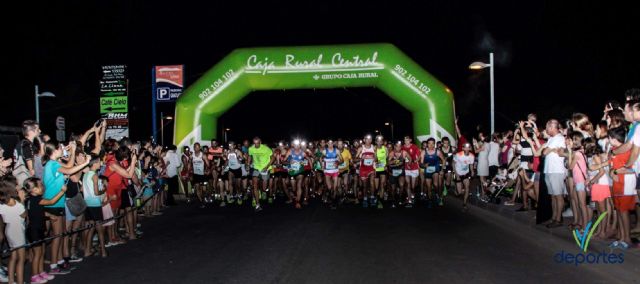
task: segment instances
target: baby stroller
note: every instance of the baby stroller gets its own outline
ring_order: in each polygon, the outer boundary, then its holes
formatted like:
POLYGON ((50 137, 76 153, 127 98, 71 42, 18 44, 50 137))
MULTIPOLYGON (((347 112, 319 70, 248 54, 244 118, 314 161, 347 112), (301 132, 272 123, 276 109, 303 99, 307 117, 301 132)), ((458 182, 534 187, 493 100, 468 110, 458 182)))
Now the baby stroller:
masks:
POLYGON ((520 163, 514 163, 518 160, 515 156, 509 164, 507 168, 503 166, 499 168, 498 172, 487 187, 488 195, 487 193, 485 202, 492 202, 496 204, 501 204, 501 196, 510 198, 513 192, 513 188, 516 183, 518 172, 518 167, 511 167, 520 163))
POLYGON ((492 202, 496 204, 501 204, 501 196, 507 197, 511 197, 511 193, 513 192, 513 187, 515 184, 515 176, 511 173, 507 172, 506 168, 504 168, 499 170, 497 175, 492 179, 490 183, 487 187, 487 198, 486 202, 492 202))

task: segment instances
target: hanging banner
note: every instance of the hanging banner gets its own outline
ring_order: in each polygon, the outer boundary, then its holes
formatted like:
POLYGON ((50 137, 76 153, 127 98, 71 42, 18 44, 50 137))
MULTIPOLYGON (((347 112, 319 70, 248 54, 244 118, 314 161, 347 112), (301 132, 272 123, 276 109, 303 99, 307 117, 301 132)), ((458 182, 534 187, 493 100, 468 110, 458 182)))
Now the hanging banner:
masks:
POLYGON ((128 102, 128 83, 126 73, 127 65, 108 65, 102 67, 102 76, 99 83, 100 87, 100 113, 107 123, 106 138, 120 139, 124 137, 129 137, 128 102))
POLYGON ((154 82, 153 91, 156 96, 156 102, 174 102, 182 94, 183 88, 183 75, 184 65, 168 65, 166 66, 155 66, 152 81, 154 82))

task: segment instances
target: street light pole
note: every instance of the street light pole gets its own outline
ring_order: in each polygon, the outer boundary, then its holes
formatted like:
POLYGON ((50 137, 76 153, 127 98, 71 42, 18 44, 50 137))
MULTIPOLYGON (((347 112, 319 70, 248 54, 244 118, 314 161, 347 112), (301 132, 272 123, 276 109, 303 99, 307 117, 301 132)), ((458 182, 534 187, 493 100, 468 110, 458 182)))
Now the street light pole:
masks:
POLYGON ((163 132, 164 126, 164 116, 162 111, 161 113, 161 143, 163 147, 165 146, 164 143, 164 130, 163 132))
POLYGON ((490 68, 490 106, 491 134, 495 133, 495 115, 494 92, 494 60, 493 51, 490 54, 490 62, 489 64, 481 62, 473 62, 469 67, 469 69, 474 70, 478 70, 486 68, 490 68))
POLYGON ((494 56, 492 51, 490 54, 490 104, 491 126, 491 135, 496 132, 495 131, 495 115, 494 94, 494 56))
POLYGON ((391 140, 393 141, 395 140, 394 135, 394 127, 392 119, 390 122, 385 122, 385 126, 390 126, 391 132, 391 140))
POLYGON ((39 86, 37 85, 35 85, 35 98, 36 116, 36 121, 39 125, 39 98, 42 97, 55 97, 54 93, 48 92, 39 93, 39 86))
POLYGON ((39 125, 39 90, 38 85, 35 85, 35 99, 36 117, 36 121, 39 125))

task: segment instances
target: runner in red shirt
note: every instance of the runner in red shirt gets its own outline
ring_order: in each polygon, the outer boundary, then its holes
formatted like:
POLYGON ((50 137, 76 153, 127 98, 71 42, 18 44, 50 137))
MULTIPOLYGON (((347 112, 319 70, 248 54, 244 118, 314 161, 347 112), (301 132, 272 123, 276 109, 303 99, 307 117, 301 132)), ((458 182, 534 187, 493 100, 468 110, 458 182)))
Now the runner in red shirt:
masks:
POLYGON ((421 153, 420 149, 416 145, 412 143, 413 141, 411 137, 405 135, 403 148, 405 163, 405 176, 407 187, 407 202, 406 207, 412 207, 413 201, 413 192, 416 186, 416 182, 419 175, 419 161, 421 153))
POLYGON ((369 194, 373 192, 374 185, 375 179, 375 164, 377 159, 376 155, 375 146, 372 145, 372 139, 371 135, 367 135, 364 139, 364 143, 358 150, 356 157, 360 162, 360 169, 359 174, 360 178, 363 183, 364 192, 363 196, 363 207, 368 207, 368 198, 369 194))

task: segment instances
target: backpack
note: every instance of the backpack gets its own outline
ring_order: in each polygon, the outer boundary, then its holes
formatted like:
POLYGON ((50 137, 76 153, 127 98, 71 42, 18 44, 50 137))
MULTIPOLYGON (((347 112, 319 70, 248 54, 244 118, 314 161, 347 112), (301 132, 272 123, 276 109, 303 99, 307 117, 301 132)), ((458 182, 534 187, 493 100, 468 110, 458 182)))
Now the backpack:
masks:
POLYGON ((13 176, 15 177, 19 186, 23 186, 25 180, 31 177, 25 161, 23 155, 23 150, 22 148, 25 140, 21 140, 14 150, 14 159, 15 163, 12 172, 13 176))

